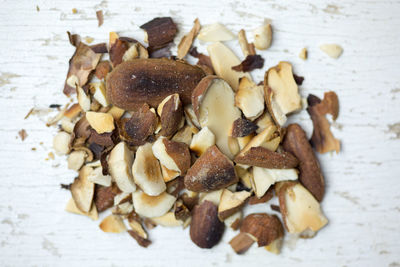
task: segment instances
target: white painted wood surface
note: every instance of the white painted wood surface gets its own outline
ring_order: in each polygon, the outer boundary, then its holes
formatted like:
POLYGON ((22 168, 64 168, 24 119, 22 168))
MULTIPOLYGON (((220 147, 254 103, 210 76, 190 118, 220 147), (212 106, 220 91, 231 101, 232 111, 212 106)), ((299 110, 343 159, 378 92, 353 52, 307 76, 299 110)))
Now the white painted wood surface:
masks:
MULTIPOLYGON (((0 266, 9 266, 257 266, 400 266, 400 101, 400 2, 387 0, 363 1, 278 1, 218 1, 214 0, 190 1, 130 1, 126 0, 108 1, 2 1, 0 3, 0 138, 1 142, 0 157, 0 266), (68 61, 74 50, 67 41, 66 30, 95 38, 94 42, 107 41, 109 31, 116 31, 140 39, 144 36, 138 26, 154 17, 173 16, 181 30, 177 40, 190 29, 193 19, 198 17, 203 25, 217 21, 224 23, 235 32, 243 28, 249 31, 262 23, 265 17, 272 19, 274 30, 273 46, 262 54, 266 60, 265 69, 285 59, 293 62, 296 73, 306 78, 301 91, 303 96, 313 93, 321 97, 324 91, 333 90, 339 95, 341 111, 333 132, 342 142, 342 153, 320 156, 327 184, 323 208, 331 223, 313 239, 296 241, 287 236, 282 255, 277 256, 267 253, 264 249, 253 247, 243 256, 235 255, 227 243, 235 233, 227 231, 221 243, 211 250, 201 250, 191 242, 187 230, 157 227, 149 233, 153 243, 148 249, 140 248, 128 234, 104 234, 98 227, 98 223, 87 218, 63 212, 70 193, 60 189, 59 183, 69 183, 75 174, 67 170, 64 157, 46 161, 56 129, 46 127, 44 122, 52 113, 47 112, 48 104, 67 102, 62 92, 68 61), (318 45, 332 41, 343 46, 344 52, 341 58, 334 60, 319 52, 318 45), (104 13, 104 25, 98 28, 95 11, 101 9, 104 13), (297 56, 302 47, 308 47, 309 59, 304 62, 297 56), (29 137, 23 142, 17 137, 19 129, 26 129, 29 137), (24 120, 24 116, 33 107, 43 111, 24 120), (72 14, 72 8, 77 8, 78 14, 72 14)), ((294 117, 310 132, 311 121, 304 110, 294 117)), ((269 205, 259 205, 258 210, 270 211, 269 205)), ((257 81, 262 79, 262 71, 253 74, 257 81)), ((229 42, 230 47, 239 47, 236 42, 229 42)), ((205 52, 205 46, 200 44, 198 49, 205 52)))

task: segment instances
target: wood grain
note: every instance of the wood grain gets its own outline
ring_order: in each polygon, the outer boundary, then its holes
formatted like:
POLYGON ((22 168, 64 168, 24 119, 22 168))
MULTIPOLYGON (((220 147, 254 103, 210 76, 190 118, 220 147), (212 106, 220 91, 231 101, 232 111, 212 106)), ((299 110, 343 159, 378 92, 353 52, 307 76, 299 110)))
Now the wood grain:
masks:
MULTIPOLYGON (((241 266, 245 265, 298 266, 400 266, 400 200, 399 185, 400 163, 400 78, 399 73, 400 51, 400 2, 391 0, 349 1, 281 1, 277 0, 231 1, 152 1, 148 0, 138 1, 117 0, 113 1, 49 1, 9 1, 1 0, 0 5, 0 88, 0 137, 2 141, 0 157, 1 180, 0 189, 0 266, 166 266, 241 266), (66 31, 78 33, 83 37, 92 37, 97 42, 107 41, 109 30, 142 40, 144 32, 137 27, 156 16, 172 16, 177 21, 180 31, 176 41, 191 29, 193 20, 198 16, 202 25, 219 21, 236 33, 242 28, 246 29, 250 40, 252 30, 267 18, 272 20, 274 35, 272 47, 261 53, 266 60, 264 70, 283 60, 292 61, 296 74, 306 77, 300 92, 305 97, 311 92, 322 98, 324 91, 335 90, 339 96, 341 109, 339 117, 333 128, 334 135, 341 140, 343 149, 340 154, 319 156, 326 179, 327 186, 323 209, 330 222, 313 240, 299 240, 286 236, 284 251, 279 257, 268 253, 262 248, 252 248, 243 256, 235 255, 227 243, 235 233, 231 231, 226 232, 220 245, 210 250, 201 250, 191 243, 187 230, 157 227, 149 233, 153 244, 147 249, 140 248, 128 234, 104 234, 98 227, 99 222, 63 212, 70 193, 60 189, 59 183, 69 183, 76 174, 67 170, 65 158, 56 156, 55 160, 46 160, 57 128, 44 126, 46 119, 57 112, 47 112, 49 104, 63 104, 69 101, 62 92, 69 59, 74 49, 68 43, 66 31), (344 53, 337 61, 330 58, 317 49, 321 43, 332 43, 343 45, 344 53), (104 25, 97 27, 96 11, 102 9, 104 14, 104 25), (308 47, 309 59, 305 62, 297 57, 303 47, 308 47), (18 136, 20 129, 26 129, 28 136, 23 142, 18 136), (27 119, 23 119, 32 107, 39 111, 27 119), (72 14, 72 8, 77 8, 77 14, 72 14)), ((310 136, 312 123, 304 110, 291 119, 302 124, 310 136)), ((257 211, 269 211, 269 205, 261 204, 247 209, 246 213, 257 211)), ((238 44, 233 41, 228 44, 242 57, 238 44)), ((253 73, 254 81, 261 81, 262 70, 253 73)), ((200 53, 206 51, 206 46, 195 41, 200 53)))

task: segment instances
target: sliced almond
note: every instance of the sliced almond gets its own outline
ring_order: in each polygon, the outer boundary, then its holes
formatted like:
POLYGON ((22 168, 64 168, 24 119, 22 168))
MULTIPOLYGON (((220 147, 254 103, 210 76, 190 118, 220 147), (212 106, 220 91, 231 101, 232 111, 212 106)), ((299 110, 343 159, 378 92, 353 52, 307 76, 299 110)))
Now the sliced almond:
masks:
MULTIPOLYGON (((298 86, 295 81, 292 70, 292 65, 287 62, 281 62, 276 66, 269 69, 266 73, 264 83, 265 88, 269 87, 273 91, 272 99, 276 104, 284 116, 290 113, 301 109, 301 98, 298 91, 298 86)), ((268 97, 270 93, 265 92, 265 96, 268 97)))
POLYGON ((92 205, 91 210, 90 208, 89 212, 82 212, 76 205, 72 197, 68 202, 65 208, 65 211, 81 215, 83 215, 87 216, 93 220, 97 220, 98 218, 98 213, 95 205, 92 205))
POLYGON ((72 120, 67 117, 64 116, 60 121, 60 125, 62 130, 68 133, 72 133, 74 128, 75 124, 72 120))
POLYGON ((220 202, 218 208, 218 216, 221 221, 224 221, 225 219, 233 214, 239 210, 245 203, 246 199, 250 197, 251 193, 246 191, 241 191, 233 193, 230 191, 226 189, 224 189, 221 196, 220 202))
POLYGON ((251 80, 250 74, 246 72, 239 72, 232 69, 232 67, 239 65, 241 62, 237 56, 230 49, 220 42, 217 42, 212 44, 207 47, 208 52, 211 59, 212 65, 214 69, 216 74, 227 82, 231 86, 234 91, 237 91, 239 84, 239 78, 245 77, 251 80))
POLYGON ((114 209, 112 211, 113 214, 121 216, 124 218, 125 218, 130 214, 132 213, 133 209, 133 204, 128 202, 124 202, 124 203, 118 205, 114 207, 114 209))
POLYGON ((254 134, 252 134, 242 137, 238 137, 237 140, 239 147, 240 150, 243 150, 250 141, 254 138, 254 134))
POLYGON ((264 130, 270 126, 274 126, 275 124, 270 114, 266 110, 260 117, 259 116, 255 122, 258 127, 258 128, 256 131, 257 134, 261 133, 264 130))
POLYGON ((319 47, 321 51, 322 51, 326 54, 332 58, 336 59, 341 56, 342 52, 343 54, 343 49, 340 45, 334 44, 324 44, 319 47))
POLYGON ((122 117, 125 112, 126 111, 115 106, 112 106, 110 110, 107 113, 111 114, 114 119, 114 120, 118 120, 122 117))
POLYGON ((163 178, 166 183, 173 180, 179 176, 180 174, 180 172, 172 170, 171 170, 167 168, 163 165, 161 163, 161 169, 163 178))
POLYGON ((117 144, 109 154, 108 163, 109 172, 111 176, 121 190, 128 193, 136 191, 136 186, 133 180, 131 168, 133 163, 133 155, 132 153, 124 142, 119 142, 121 143, 117 144))
POLYGON ((160 163, 154 155, 152 149, 152 144, 148 143, 139 147, 136 152, 136 158, 134 162, 132 167, 132 171, 135 183, 148 195, 153 196, 159 195, 166 190, 166 185, 163 179, 161 171, 160 163))
POLYGON ((194 22, 194 26, 193 27, 189 33, 183 37, 178 45, 177 57, 180 59, 183 59, 189 51, 195 38, 199 32, 201 27, 198 19, 196 18, 194 22))
POLYGON ((220 240, 224 231, 225 225, 218 218, 218 211, 216 205, 209 201, 204 201, 203 203, 194 207, 192 214, 192 218, 190 228, 190 235, 191 239, 195 244, 201 248, 210 248, 217 244, 220 240))
POLYGON ((247 40, 246 33, 243 29, 241 29, 238 34, 238 40, 242 51, 244 56, 246 57, 249 55, 255 55, 254 46, 254 44, 249 44, 247 40))
POLYGON ((271 115, 274 121, 278 126, 282 126, 286 123, 287 119, 287 117, 283 112, 281 108, 274 97, 274 92, 267 86, 265 86, 264 89, 265 99, 267 106, 269 114, 271 115))
POLYGON ((189 168, 191 161, 189 149, 187 145, 183 143, 169 140, 163 137, 161 137, 153 144, 152 149, 154 155, 160 162, 163 165, 170 170, 176 171, 183 175, 184 175, 189 168))
POLYGON ((146 217, 152 218, 161 216, 165 214, 170 210, 174 203, 176 199, 175 197, 165 192, 157 196, 150 196, 141 191, 135 191, 132 195, 133 204, 136 212, 140 215, 146 217))
POLYGON ((185 118, 187 122, 188 125, 193 127, 200 128, 201 128, 200 124, 193 109, 193 106, 190 104, 184 107, 185 118))
POLYGON ((92 170, 92 168, 85 166, 80 170, 79 175, 79 177, 75 179, 70 188, 71 194, 77 207, 83 212, 89 212, 92 206, 92 204, 94 193, 94 184, 87 179, 89 175, 92 170))
POLYGON ((109 104, 109 103, 106 97, 105 86, 103 82, 98 82, 94 83, 91 83, 89 84, 92 91, 93 90, 94 91, 93 96, 94 99, 100 103, 103 107, 107 107, 109 104))
POLYGON ((299 183, 291 182, 282 182, 275 187, 279 200, 281 212, 285 226, 289 233, 301 233, 309 229, 314 232, 318 231, 328 223, 328 219, 324 215, 321 210, 319 202, 314 198, 310 192, 299 183))
POLYGON ((120 193, 115 195, 114 198, 114 205, 119 205, 117 204, 124 203, 125 201, 129 201, 131 198, 131 193, 123 192, 120 193))
POLYGON ((97 167, 92 170, 88 177, 88 180, 96 184, 97 184, 108 187, 109 186, 111 186, 111 176, 109 175, 103 175, 102 171, 102 167, 100 166, 101 167, 97 167))
POLYGON ((67 133, 62 131, 63 132, 60 132, 54 137, 53 142, 53 147, 55 150, 57 154, 62 155, 68 154, 70 150, 69 144, 70 144, 71 135, 67 133))
POLYGON ((299 58, 303 59, 301 60, 306 60, 308 55, 308 53, 307 48, 302 48, 299 54, 299 58))
POLYGON ((239 109, 234 106, 234 94, 231 87, 225 81, 214 76, 208 76, 201 80, 201 81, 194 90, 192 96, 193 107, 196 115, 200 123, 201 127, 208 127, 215 136, 216 138, 216 144, 223 153, 231 159, 234 157, 230 142, 235 141, 233 142, 238 142, 230 137, 230 132, 234 121, 242 116, 239 109))
POLYGON ((159 105, 157 109, 158 115, 159 113, 162 130, 161 131, 161 135, 166 136, 172 136, 180 127, 181 122, 183 117, 183 112, 182 103, 179 98, 179 94, 174 94, 166 97, 159 105))
POLYGON ((175 134, 171 140, 176 142, 180 142, 184 143, 189 146, 191 143, 193 132, 192 127, 191 127, 187 125, 182 128, 175 134))
POLYGON ((77 95, 77 99, 80 106, 82 110, 86 112, 90 110, 91 104, 90 96, 88 96, 82 88, 78 86, 76 86, 77 95))
POLYGON ((198 132, 199 133, 194 134, 190 144, 190 149, 200 156, 210 147, 214 145, 215 145, 215 136, 207 126, 203 128, 198 132))
POLYGON ((64 112, 64 116, 72 120, 73 119, 75 119, 82 111, 82 110, 79 104, 75 103, 64 112))
POLYGON ((261 50, 265 50, 269 48, 271 44, 272 40, 272 28, 270 24, 265 24, 255 29, 253 33, 254 35, 254 44, 257 49, 261 50))
POLYGON ((250 120, 254 120, 262 114, 264 110, 264 91, 262 86, 258 86, 246 77, 241 78, 235 98, 235 105, 241 109, 246 118, 250 120))
POLYGON ((132 230, 136 232, 139 236, 145 239, 149 238, 147 233, 144 229, 142 225, 139 221, 135 220, 136 219, 129 218, 128 221, 128 223, 132 230))
POLYGON ((135 43, 131 45, 128 50, 126 50, 122 57, 122 61, 128 61, 139 57, 139 54, 138 47, 137 43, 135 43))
POLYGON ((176 220, 174 212, 170 212, 158 217, 153 217, 151 220, 158 225, 160 225, 166 227, 176 227, 184 225, 182 224, 184 223, 180 220, 176 220))
POLYGON ((219 189, 221 190, 217 190, 209 192, 201 192, 199 195, 199 203, 201 203, 205 201, 209 201, 218 206, 220 202, 221 196, 224 189, 219 189))
POLYGON ((236 172, 239 177, 240 181, 246 188, 251 189, 252 187, 251 181, 252 179, 252 172, 240 166, 236 165, 235 168, 236 172))
POLYGON ((127 231, 127 230, 123 221, 120 216, 116 215, 110 215, 103 219, 99 226, 102 231, 110 233, 121 233, 127 231))
POLYGON ((197 37, 200 40, 205 42, 209 42, 228 41, 234 39, 235 39, 235 35, 222 24, 218 23, 214 23, 214 24, 207 25, 202 27, 197 37))
POLYGON ((233 164, 215 145, 207 149, 207 150, 193 165, 188 171, 184 179, 185 184, 186 188, 192 191, 200 192, 204 192, 216 190, 226 187, 237 182, 238 180, 233 164))
POLYGON ((73 170, 78 171, 83 165, 85 161, 85 159, 87 155, 85 151, 74 151, 69 154, 67 162, 68 162, 68 168, 73 170))
POLYGON ((111 132, 115 129, 114 120, 113 116, 111 114, 99 112, 86 112, 86 118, 92 128, 99 134, 111 132))
POLYGON ((252 182, 254 191, 257 197, 260 198, 265 194, 270 187, 272 185, 279 181, 296 180, 298 179, 298 173, 296 169, 269 169, 257 167, 253 167, 253 178, 252 182))

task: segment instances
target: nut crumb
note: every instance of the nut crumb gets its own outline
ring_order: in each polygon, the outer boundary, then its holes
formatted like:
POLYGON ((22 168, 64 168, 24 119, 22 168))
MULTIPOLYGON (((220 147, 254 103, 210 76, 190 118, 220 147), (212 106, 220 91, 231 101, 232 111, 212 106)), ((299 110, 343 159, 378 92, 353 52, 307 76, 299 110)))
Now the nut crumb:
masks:
POLYGON ((77 14, 78 12, 76 8, 73 8, 72 11, 73 14, 77 14))
POLYGON ((27 132, 23 129, 21 129, 18 133, 22 141, 24 141, 27 137, 28 136, 27 132))

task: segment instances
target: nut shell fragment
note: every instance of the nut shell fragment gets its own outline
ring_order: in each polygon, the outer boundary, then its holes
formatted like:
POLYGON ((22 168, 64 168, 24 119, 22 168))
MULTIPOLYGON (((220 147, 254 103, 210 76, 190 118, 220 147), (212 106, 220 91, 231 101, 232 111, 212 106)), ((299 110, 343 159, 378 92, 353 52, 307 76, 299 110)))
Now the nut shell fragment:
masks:
POLYGON ((127 231, 125 225, 120 216, 114 215, 110 215, 103 219, 99 226, 102 231, 110 233, 121 233, 127 231))

